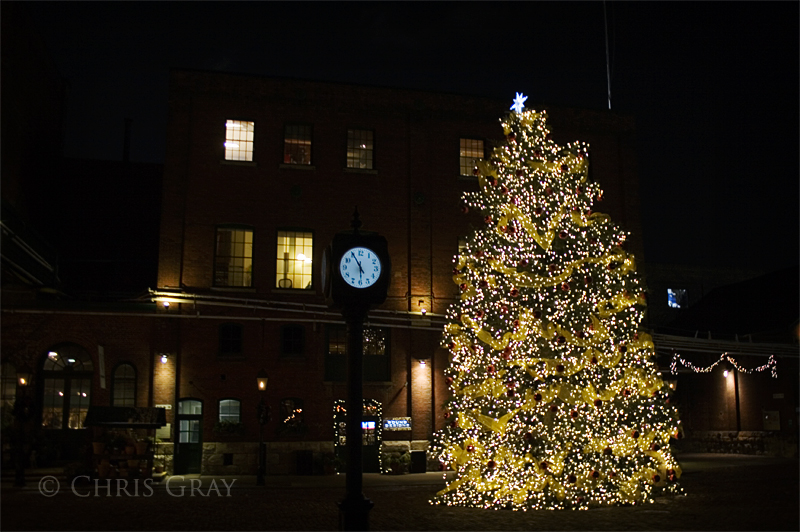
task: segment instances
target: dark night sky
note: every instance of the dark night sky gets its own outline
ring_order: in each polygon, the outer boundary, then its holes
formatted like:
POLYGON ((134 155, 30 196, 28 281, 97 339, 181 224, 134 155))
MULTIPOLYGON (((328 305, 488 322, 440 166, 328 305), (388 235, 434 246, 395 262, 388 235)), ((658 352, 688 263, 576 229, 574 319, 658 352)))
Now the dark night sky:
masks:
MULTIPOLYGON (((68 157, 120 159, 125 117, 134 119, 131 157, 136 162, 164 162, 168 68, 190 68, 482 95, 512 100, 517 90, 529 96, 528 103, 607 110, 606 61, 603 2, 421 3, 346 3, 76 2, 28 3, 26 9, 62 75, 70 81, 65 148, 68 157)), ((798 152, 798 6, 797 2, 607 3, 613 110, 636 116, 639 178, 647 261, 770 270, 798 263, 798 152)))

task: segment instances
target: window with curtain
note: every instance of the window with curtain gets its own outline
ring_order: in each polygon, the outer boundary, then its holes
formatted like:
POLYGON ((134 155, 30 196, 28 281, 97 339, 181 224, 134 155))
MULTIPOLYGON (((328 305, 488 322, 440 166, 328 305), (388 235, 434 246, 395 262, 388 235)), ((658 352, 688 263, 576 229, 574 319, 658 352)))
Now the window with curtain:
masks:
POLYGON ((253 232, 250 228, 238 226, 221 226, 216 228, 216 240, 214 270, 214 285, 220 287, 252 287, 253 232))

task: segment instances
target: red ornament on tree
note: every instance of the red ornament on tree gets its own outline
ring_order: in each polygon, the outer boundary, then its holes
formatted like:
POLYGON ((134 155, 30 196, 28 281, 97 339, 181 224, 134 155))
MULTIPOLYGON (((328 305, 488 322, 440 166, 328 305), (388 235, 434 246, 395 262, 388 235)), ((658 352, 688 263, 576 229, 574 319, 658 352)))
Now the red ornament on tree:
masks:
POLYGON ((485 224, 488 225, 492 223, 492 217, 487 215, 484 219, 485 224))
POLYGON ((577 478, 574 474, 570 474, 568 477, 568 481, 571 483, 576 483, 577 479, 577 478))
POLYGON ((507 136, 507 138, 508 142, 513 143, 517 142, 516 141, 516 137, 514 133, 512 133, 507 136))
POLYGON ((562 364, 560 364, 556 367, 556 371, 560 373, 562 373, 565 369, 564 365, 562 364))
POLYGON ((541 207, 536 207, 534 210, 534 214, 537 216, 541 216, 543 212, 543 208, 541 207))
POLYGON ((521 178, 524 174, 523 170, 519 169, 517 170, 516 170, 515 174, 517 178, 521 178))
POLYGON ((560 231, 559 234, 559 238, 564 239, 566 239, 568 235, 569 234, 565 231, 560 231))
POLYGON ((594 406, 597 407, 603 406, 602 405, 602 400, 598 399, 597 398, 594 402, 594 406))
POLYGON ((550 411, 553 412, 557 412, 558 408, 555 404, 552 404, 550 407, 550 411))
POLYGON ((631 434, 631 436, 635 439, 637 439, 640 435, 639 431, 637 430, 633 430, 631 434))
POLYGON ((595 479, 599 478, 600 474, 599 471, 595 470, 593 472, 592 470, 591 476, 595 479))
POLYGON ((505 348, 504 349, 502 353, 502 358, 508 361, 511 357, 512 352, 512 348, 509 346, 505 348))
POLYGON ((570 287, 569 283, 565 282, 561 284, 561 290, 567 292, 565 291, 569 291, 570 287))
POLYGON ((469 452, 474 452, 474 446, 472 445, 468 445, 466 449, 468 453, 469 452))
POLYGON ((487 368, 487 372, 490 374, 494 374, 496 370, 495 366, 493 365, 489 365, 487 368))
POLYGON ((511 297, 518 297, 519 293, 519 292, 516 288, 512 288, 509 293, 511 297))
POLYGON ((469 213, 469 207, 465 205, 466 206, 462 206, 461 209, 462 213, 465 214, 469 213))
POLYGON ((494 469, 495 465, 495 462, 492 460, 491 460, 487 463, 487 467, 490 469, 494 469))
POLYGON ((606 447, 603 452, 604 455, 607 456, 611 456, 613 455, 613 451, 610 447, 606 447))
POLYGON ((534 396, 535 401, 540 402, 541 402, 542 398, 542 397, 541 393, 536 393, 534 396))

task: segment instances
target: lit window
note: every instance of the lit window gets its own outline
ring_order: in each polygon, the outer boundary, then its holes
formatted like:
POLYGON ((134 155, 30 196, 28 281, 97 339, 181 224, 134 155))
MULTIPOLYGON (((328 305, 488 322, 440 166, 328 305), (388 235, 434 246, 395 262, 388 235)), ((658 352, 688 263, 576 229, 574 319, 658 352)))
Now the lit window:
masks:
POLYGON ((253 231, 241 228, 218 227, 216 235, 216 249, 214 273, 214 286, 243 287, 252 287, 252 261, 253 231))
POLYGON ((219 334, 219 356, 240 356, 243 354, 242 339, 242 325, 235 323, 224 323, 219 326, 218 332, 219 334))
POLYGON ((112 384, 113 388, 112 399, 112 406, 135 406, 136 386, 136 373, 134 367, 130 364, 121 364, 114 371, 112 384))
POLYGON ((312 289, 312 282, 313 237, 311 232, 299 231, 278 231, 276 275, 276 287, 290 289, 312 289))
POLYGON ((285 398, 280 400, 280 415, 281 427, 279 428, 291 430, 300 428, 304 424, 303 400, 295 397, 296 398, 285 398))
POLYGON ((50 354, 44 359, 43 370, 42 403, 42 426, 46 429, 81 429, 89 407, 91 398, 91 387, 93 376, 93 364, 90 355, 80 346, 73 344, 65 344, 50 350, 50 354))
MULTIPOLYGON (((363 381, 382 382, 391 380, 390 373, 390 359, 388 345, 388 329, 374 327, 365 327, 363 331, 363 381)), ((328 331, 328 347, 325 359, 325 380, 335 382, 346 382, 346 328, 339 326, 329 326, 328 331)))
POLYGON ((241 401, 234 399, 224 399, 219 401, 219 422, 239 423, 241 419, 241 401))
POLYGON ((301 125, 286 125, 285 130, 284 159, 284 163, 289 164, 311 165, 311 126, 301 125))
POLYGON ((301 325, 288 325, 281 328, 281 354, 284 356, 301 356, 304 354, 305 344, 305 327, 301 325))
POLYGON ((688 302, 687 291, 684 289, 672 289, 668 288, 667 291, 668 299, 668 303, 669 307, 674 308, 686 308, 688 302))
POLYGON ((373 132, 369 130, 358 130, 348 129, 347 150, 347 168, 373 169, 373 132))
POLYGON ((469 176, 473 176, 477 158, 478 159, 482 159, 485 155, 484 150, 484 140, 475 139, 461 138, 460 141, 460 175, 469 176))
POLYGON ((225 160, 242 161, 252 161, 253 157, 254 122, 241 121, 235 120, 227 120, 226 125, 226 137, 224 145, 225 151, 225 160))

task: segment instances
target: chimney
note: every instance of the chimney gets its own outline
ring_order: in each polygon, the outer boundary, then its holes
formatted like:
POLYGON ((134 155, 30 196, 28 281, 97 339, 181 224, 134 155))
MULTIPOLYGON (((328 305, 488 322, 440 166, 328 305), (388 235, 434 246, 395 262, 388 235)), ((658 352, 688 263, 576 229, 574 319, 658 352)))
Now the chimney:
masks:
POLYGON ((130 158, 130 142, 132 123, 132 119, 128 118, 125 118, 124 140, 123 149, 123 162, 129 162, 130 158))

